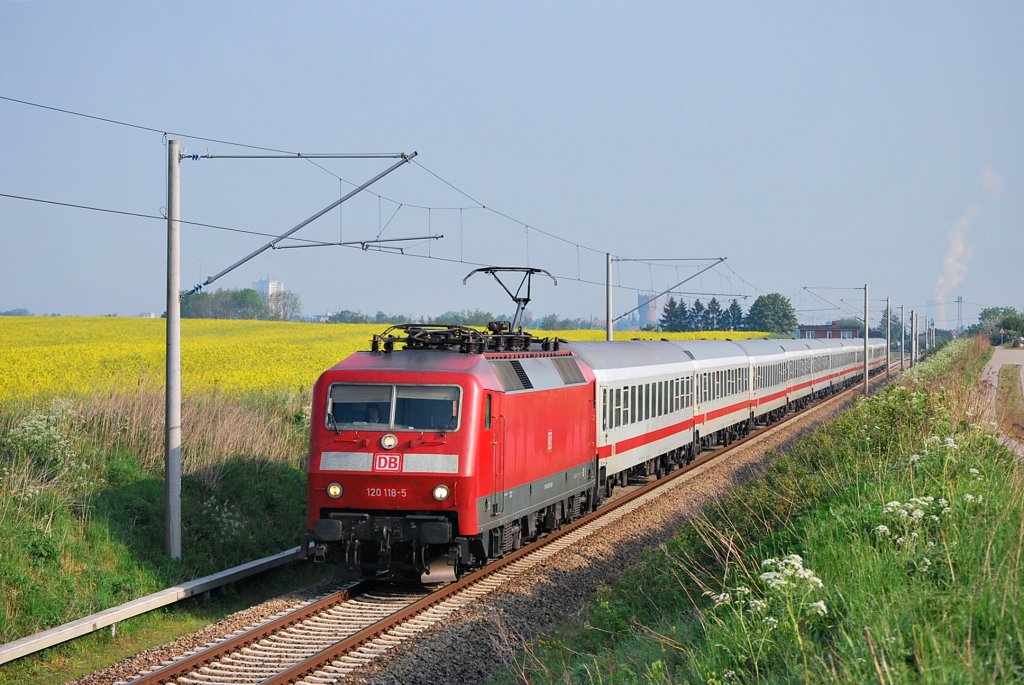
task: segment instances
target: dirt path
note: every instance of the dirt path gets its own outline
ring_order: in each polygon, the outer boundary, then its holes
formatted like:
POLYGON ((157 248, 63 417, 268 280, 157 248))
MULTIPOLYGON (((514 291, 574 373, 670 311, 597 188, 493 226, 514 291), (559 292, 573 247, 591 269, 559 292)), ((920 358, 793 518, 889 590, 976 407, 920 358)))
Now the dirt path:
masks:
MULTIPOLYGON (((988 411, 987 420, 996 422, 996 402, 999 370, 1003 365, 1016 364, 1021 366, 1021 383, 1024 388, 1024 350, 1011 349, 996 347, 992 356, 982 373, 979 390, 988 394, 989 398, 985 405, 988 411)), ((999 441, 1024 459, 1024 445, 1005 435, 999 441)))

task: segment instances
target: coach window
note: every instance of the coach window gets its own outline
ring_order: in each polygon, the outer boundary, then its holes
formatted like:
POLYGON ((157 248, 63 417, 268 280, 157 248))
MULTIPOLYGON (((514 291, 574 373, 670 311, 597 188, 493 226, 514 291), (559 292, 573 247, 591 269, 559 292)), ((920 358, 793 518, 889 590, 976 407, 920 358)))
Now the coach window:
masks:
POLYGON ((614 419, 612 424, 612 428, 618 428, 621 424, 621 389, 617 388, 614 391, 613 407, 614 415, 614 419))

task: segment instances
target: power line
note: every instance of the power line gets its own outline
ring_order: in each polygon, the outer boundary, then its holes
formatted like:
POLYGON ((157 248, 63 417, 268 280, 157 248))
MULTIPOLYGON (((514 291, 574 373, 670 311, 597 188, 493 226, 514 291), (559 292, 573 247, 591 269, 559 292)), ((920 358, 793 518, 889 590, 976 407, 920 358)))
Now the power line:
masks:
MULTIPOLYGON (((304 160, 340 181, 355 187, 358 185, 325 168, 313 159, 316 155, 307 156, 295 151, 173 131, 25 100, 1 95, 0 100, 72 116, 133 129, 161 134, 166 139, 169 135, 206 142, 228 145, 266 152, 282 154, 304 160)), ((467 207, 433 207, 401 202, 367 189, 367 193, 398 205, 395 214, 403 207, 415 208, 430 211, 460 211, 478 209, 490 212, 507 220, 523 226, 528 234, 531 230, 576 248, 602 255, 608 252, 563 237, 520 220, 483 203, 437 173, 414 160, 414 164, 436 179, 475 204, 467 207)), ((1 196, 30 201, 143 218, 165 219, 165 217, 58 202, 0 193, 1 196)), ((187 221, 181 221, 185 224, 255 235, 267 236, 271 234, 187 221)), ((561 276, 567 280, 599 284, 585 279, 561 276)), ((730 271, 750 287, 760 290, 740 277, 730 266, 730 271)), ((627 287, 619 284, 619 288, 640 291, 644 289, 627 287)), ((646 263, 656 266, 667 266, 653 260, 646 263)), ((476 263, 454 260, 469 264, 476 263)), ((200 155, 190 155, 198 159, 200 155)))
MULTIPOLYGON (((330 243, 318 240, 290 236, 287 240, 305 243, 314 246, 333 246, 379 252, 446 263, 485 267, 493 264, 462 259, 449 258, 433 255, 421 255, 407 252, 402 248, 373 245, 374 240, 330 243)), ((0 197, 89 211, 153 220, 166 221, 167 216, 79 204, 18 195, 0 192, 0 197)), ((248 229, 244 229, 181 219, 180 224, 261 237, 277 238, 277 234, 248 229)), ((590 285, 605 286, 604 282, 583 278, 578 276, 555 274, 559 279, 590 285)), ((616 286, 622 290, 636 292, 645 292, 644 288, 620 285, 616 286)))
POLYGON ((200 136, 151 127, 85 113, 18 99, 0 95, 0 99, 15 103, 69 115, 151 132, 159 133, 165 136, 179 136, 191 139, 224 144, 240 147, 270 152, 285 153, 290 153, 290 151, 200 136))

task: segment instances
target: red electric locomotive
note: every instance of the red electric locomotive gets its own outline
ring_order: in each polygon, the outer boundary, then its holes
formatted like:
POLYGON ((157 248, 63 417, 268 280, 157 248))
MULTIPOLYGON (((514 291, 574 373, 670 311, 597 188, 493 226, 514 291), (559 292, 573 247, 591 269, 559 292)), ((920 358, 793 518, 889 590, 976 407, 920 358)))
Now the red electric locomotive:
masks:
POLYGON ((441 580, 507 552, 596 506, 594 375, 554 342, 514 332, 507 323, 491 326, 491 334, 456 326, 405 325, 393 327, 373 340, 372 351, 356 353, 323 373, 314 387, 308 471, 308 526, 319 557, 332 556, 339 566, 363 577, 441 580))
MULTIPOLYGON (((325 372, 314 388, 308 468, 308 530, 318 558, 333 557, 341 569, 363 577, 441 581, 487 562, 597 507, 602 496, 634 476, 659 476, 692 460, 704 446, 727 443, 759 422, 767 423, 863 375, 863 347, 850 341, 666 341, 560 344, 523 333, 519 325, 529 295, 528 282, 540 269, 489 267, 482 272, 521 272, 525 279, 513 298, 517 305, 515 321, 490 324, 488 333, 458 326, 398 325, 373 339, 372 351, 356 353, 325 372)), ((871 373, 884 368, 885 341, 869 343, 871 373)))

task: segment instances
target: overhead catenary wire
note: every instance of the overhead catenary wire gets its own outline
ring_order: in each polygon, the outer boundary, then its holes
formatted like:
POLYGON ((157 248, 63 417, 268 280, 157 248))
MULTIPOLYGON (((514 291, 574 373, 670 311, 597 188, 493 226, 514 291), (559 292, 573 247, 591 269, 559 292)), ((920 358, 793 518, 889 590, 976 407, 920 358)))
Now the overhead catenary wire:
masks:
MULTIPOLYGON (((62 207, 166 222, 167 216, 125 210, 121 210, 19 195, 0 192, 0 197, 62 207)), ((311 245, 344 247, 368 251, 391 252, 388 249, 372 245, 373 239, 361 241, 349 241, 333 243, 320 240, 289 236, 287 240, 311 245)), ((268 238, 277 238, 277 234, 257 230, 232 227, 183 219, 178 221, 183 225, 268 238)), ((431 260, 440 262, 481 267, 491 266, 491 263, 449 258, 436 255, 421 255, 400 251, 400 256, 431 260)), ((604 282, 570 275, 554 273, 559 279, 588 285, 605 286, 604 282)), ((618 284, 617 287, 627 291, 642 292, 644 288, 635 287, 618 284)), ((282 245, 276 249, 283 249, 282 245)))
MULTIPOLYGON (((169 135, 193 140, 226 145, 276 154, 256 155, 225 155, 208 153, 204 155, 188 155, 189 159, 214 158, 268 158, 280 156, 304 160, 343 183, 356 187, 357 185, 318 163, 316 159, 329 156, 351 156, 386 155, 390 153, 302 153, 271 146, 240 142, 217 137, 192 134, 54 106, 8 96, 0 95, 0 100, 16 104, 132 129, 161 134, 165 143, 169 135)), ((453 260, 428 254, 427 258, 461 262, 467 264, 479 264, 464 260, 462 240, 463 226, 463 212, 467 210, 481 210, 525 226, 527 262, 530 261, 529 233, 533 231, 549 238, 575 247, 577 251, 583 250, 603 256, 608 252, 564 237, 515 218, 480 201, 447 179, 427 167, 417 160, 413 160, 413 164, 473 203, 473 206, 434 207, 406 202, 401 202, 371 190, 364 191, 402 207, 422 209, 429 211, 438 210, 460 211, 460 260, 453 260)), ((48 201, 52 204, 140 217, 166 219, 151 215, 98 208, 54 201, 48 201)), ((182 220, 184 224, 255 235, 267 236, 272 234, 182 220)), ((601 282, 581 278, 579 263, 576 278, 560 274, 561 278, 590 284, 605 285, 601 282)), ((16 195, 2 194, 3 196, 39 202, 43 200, 16 195)), ((640 292, 645 289, 621 285, 621 276, 618 288, 640 292)), ((662 266, 665 260, 650 260, 654 265, 662 266)), ((740 277, 730 266, 730 270, 747 285, 751 285, 740 277)), ((323 241, 304 241, 313 245, 323 241)), ((303 241, 299 238, 289 237, 289 240, 303 241)))

